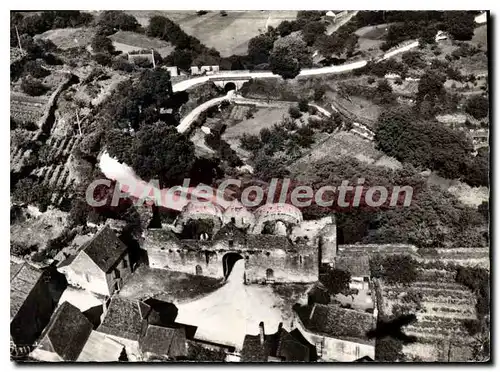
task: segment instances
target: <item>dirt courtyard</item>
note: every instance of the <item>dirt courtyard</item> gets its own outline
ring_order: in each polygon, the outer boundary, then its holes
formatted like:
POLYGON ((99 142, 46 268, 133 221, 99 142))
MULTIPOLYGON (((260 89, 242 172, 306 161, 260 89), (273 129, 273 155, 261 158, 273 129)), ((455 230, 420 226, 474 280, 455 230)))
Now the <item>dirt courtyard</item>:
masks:
MULTIPOLYGON (((290 329, 291 316, 291 307, 297 298, 292 295, 285 299, 273 290, 273 286, 243 285, 244 261, 239 259, 235 264, 227 281, 222 287, 210 294, 197 300, 177 304, 179 311, 176 322, 198 326, 195 337, 208 341, 233 346, 240 351, 246 334, 257 335, 259 331, 259 322, 264 321, 266 333, 275 333, 279 323, 283 322, 285 328, 290 329)), ((303 286, 304 292, 307 286, 303 286)))

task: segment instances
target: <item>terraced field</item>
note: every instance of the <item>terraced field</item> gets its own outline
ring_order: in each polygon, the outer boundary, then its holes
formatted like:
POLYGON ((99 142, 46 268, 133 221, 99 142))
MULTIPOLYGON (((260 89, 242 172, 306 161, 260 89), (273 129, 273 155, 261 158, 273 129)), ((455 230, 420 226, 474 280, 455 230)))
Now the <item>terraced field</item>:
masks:
POLYGON ((71 160, 70 156, 73 149, 81 141, 81 137, 76 136, 58 137, 49 137, 49 139, 46 144, 50 148, 49 153, 45 155, 50 161, 50 165, 46 165, 33 170, 31 174, 36 176, 40 179, 42 184, 50 187, 54 192, 52 198, 52 203, 57 206, 63 201, 64 197, 71 197, 72 193, 71 187, 75 184, 75 176, 71 169, 71 160))
POLYGON ((443 270, 425 270, 420 270, 418 280, 410 286, 391 285, 381 280, 377 280, 377 284, 379 313, 388 316, 407 312, 416 314, 418 320, 404 328, 405 333, 417 337, 417 342, 404 346, 403 351, 408 360, 437 361, 459 360, 464 361, 470 358, 471 350, 469 346, 473 341, 462 324, 465 319, 476 319, 475 309, 476 297, 468 288, 454 282, 455 272, 443 270), (410 292, 418 295, 422 298, 417 302, 408 301, 406 296, 410 292), (451 359, 451 354, 455 354, 454 359, 451 359))
POLYGON ((489 247, 467 248, 450 248, 418 249, 414 246, 402 244, 374 245, 342 245, 338 246, 339 254, 357 256, 361 254, 376 255, 390 255, 401 254, 408 255, 418 262, 418 277, 409 287, 398 284, 390 284, 381 279, 373 279, 379 316, 390 316, 406 313, 414 313, 417 317, 417 321, 405 327, 405 333, 417 337, 417 342, 403 346, 403 352, 408 360, 423 361, 465 361, 471 358, 473 340, 468 334, 462 323, 466 319, 476 319, 476 307, 477 298, 471 290, 455 281, 456 273, 455 266, 477 266, 489 268, 489 247))
POLYGON ((36 124, 43 114, 43 112, 48 102, 48 96, 37 97, 33 97, 19 93, 11 92, 10 99, 11 104, 10 111, 10 115, 19 122, 31 122, 36 124))

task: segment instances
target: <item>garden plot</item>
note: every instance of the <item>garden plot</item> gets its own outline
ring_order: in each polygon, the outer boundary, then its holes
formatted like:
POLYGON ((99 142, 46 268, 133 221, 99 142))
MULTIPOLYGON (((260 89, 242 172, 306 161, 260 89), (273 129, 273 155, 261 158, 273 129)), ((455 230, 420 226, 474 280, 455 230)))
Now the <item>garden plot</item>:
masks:
POLYGON ((109 37, 112 40, 116 50, 126 53, 139 50, 148 49, 154 49, 163 57, 168 56, 175 48, 168 42, 155 38, 151 38, 143 34, 129 31, 119 31, 109 37))
POLYGON ((37 35, 36 38, 52 41, 58 48, 62 49, 66 49, 78 47, 85 47, 91 43, 91 40, 94 36, 96 32, 96 28, 86 27, 80 28, 71 28, 55 29, 47 31, 40 35, 37 35))
MULTIPOLYGON (((284 117, 288 117, 288 106, 277 108, 267 108, 259 109, 254 113, 253 118, 243 120, 237 124, 232 126, 227 129, 223 136, 223 139, 229 141, 237 141, 244 134, 258 135, 261 129, 270 128, 276 123, 280 122, 284 117)), ((234 115, 239 115, 236 111, 234 115)))
POLYGON ((308 168, 311 163, 337 159, 342 159, 346 157, 353 157, 362 162, 369 164, 384 166, 388 166, 391 168, 400 167, 400 163, 393 159, 388 157, 381 152, 375 149, 374 143, 364 139, 350 132, 338 132, 329 136, 324 140, 316 145, 308 152, 292 165, 299 174, 308 168))

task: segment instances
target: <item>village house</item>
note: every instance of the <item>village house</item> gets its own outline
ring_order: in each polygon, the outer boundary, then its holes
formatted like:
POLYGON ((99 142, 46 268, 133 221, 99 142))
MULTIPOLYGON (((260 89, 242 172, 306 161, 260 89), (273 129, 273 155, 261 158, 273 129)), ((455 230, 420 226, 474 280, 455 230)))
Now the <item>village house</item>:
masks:
POLYGON ((127 248, 124 243, 120 241, 113 230, 107 224, 89 241, 83 245, 77 254, 68 258, 60 263, 58 267, 58 271, 64 274, 69 284, 77 287, 82 288, 94 293, 106 296, 110 296, 116 291, 120 289, 124 280, 132 273, 132 269, 130 259, 127 248))
POLYGON ((10 284, 11 288, 10 295, 10 328, 11 340, 17 347, 26 346, 31 346, 36 340, 50 320, 51 316, 56 308, 59 299, 66 286, 66 282, 63 276, 51 269, 43 270, 38 269, 20 260, 15 261, 11 260, 10 265, 10 284))
POLYGON ((185 357, 187 353, 186 340, 186 330, 182 327, 165 327, 154 325, 148 325, 144 335, 140 341, 140 349, 144 359, 146 360, 157 359, 172 359, 174 360, 180 357, 185 357))
POLYGON ((143 332, 147 326, 147 318, 151 310, 150 306, 143 302, 138 300, 131 300, 114 295, 111 299, 103 320, 97 331, 107 335, 124 346, 126 350, 129 360, 141 360, 141 354, 139 345, 139 341, 143 332))
POLYGON ((99 332, 94 331, 92 324, 76 307, 67 302, 63 302, 54 314, 49 324, 43 333, 36 347, 30 355, 33 358, 40 361, 53 362, 62 361, 75 362, 117 362, 123 349, 122 345, 103 334, 99 332))
POLYGON ((92 323, 74 306, 65 301, 57 310, 54 314, 49 324, 44 331, 36 348, 30 355, 37 360, 50 362, 65 361, 76 361, 92 331, 92 323))
POLYGON ((175 305, 158 300, 150 299, 146 302, 128 299, 115 295, 110 302, 103 321, 96 331, 117 342, 125 348, 128 359, 132 361, 159 359, 175 359, 186 356, 187 351, 186 338, 186 329, 183 325, 174 323, 177 312, 175 305))
POLYGON ((375 359, 375 339, 367 339, 367 332, 373 329, 376 323, 376 318, 371 314, 342 308, 335 305, 331 305, 314 304, 312 305, 302 306, 298 305, 294 306, 294 314, 293 323, 308 342, 315 345, 319 361, 332 362, 351 362, 366 356, 375 359))
POLYGON ((297 329, 291 333, 285 330, 280 322, 277 333, 265 335, 264 322, 259 323, 259 335, 246 335, 244 341, 241 353, 241 362, 305 362, 314 361, 315 359, 311 354, 311 345, 299 334, 294 337, 293 333, 298 333, 297 329))

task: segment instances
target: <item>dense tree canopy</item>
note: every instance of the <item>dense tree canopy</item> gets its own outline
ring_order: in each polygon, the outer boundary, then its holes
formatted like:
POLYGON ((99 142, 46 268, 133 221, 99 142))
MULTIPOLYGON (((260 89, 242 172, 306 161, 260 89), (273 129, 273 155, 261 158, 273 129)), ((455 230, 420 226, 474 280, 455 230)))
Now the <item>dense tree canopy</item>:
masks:
POLYGON ((161 108, 171 108, 175 106, 175 101, 172 93, 170 77, 169 73, 165 70, 159 68, 152 70, 150 69, 142 71, 138 79, 134 80, 130 79, 119 84, 113 95, 102 104, 98 117, 115 127, 138 129, 143 123, 152 123, 161 119, 161 108))
POLYGON ((256 65, 268 62, 270 54, 274 44, 275 38, 267 34, 262 34, 250 39, 248 46, 248 56, 252 63, 256 65))
POLYGON ((328 268, 325 273, 320 276, 320 281, 324 284, 330 295, 335 295, 339 293, 344 293, 348 291, 351 278, 351 274, 346 271, 334 268, 328 268))
POLYGON ((126 163, 132 167, 143 180, 158 179, 162 187, 176 185, 182 182, 183 179, 188 176, 194 163, 194 145, 188 138, 177 132, 175 128, 168 126, 162 122, 157 122, 153 124, 145 125, 137 132, 135 136, 131 136, 117 130, 110 132, 106 137, 106 147, 111 155, 126 163))
POLYGON ((451 35, 454 39, 459 40, 470 40, 474 33, 474 14, 470 12, 464 11, 445 11, 444 14, 444 22, 446 29, 451 35))
POLYGON ((107 35, 109 35, 120 30, 125 31, 136 31, 141 27, 135 18, 135 17, 122 11, 112 10, 102 12, 97 20, 97 24, 101 32, 107 35))
MULTIPOLYGON (((336 221, 338 228, 338 244, 351 244, 357 242, 379 244, 392 244, 396 243, 413 244, 419 247, 452 246, 461 247, 465 246, 470 247, 484 246, 489 243, 483 231, 487 228, 486 222, 477 209, 463 205, 453 196, 438 187, 426 185, 426 179, 407 163, 402 169, 394 171, 362 163, 355 159, 347 157, 340 160, 333 160, 311 164, 304 174, 292 174, 293 179, 304 180, 316 190, 324 186, 339 186, 343 180, 348 180, 351 185, 355 185, 360 176, 364 178, 366 187, 371 185, 384 186, 390 191, 395 186, 409 186, 413 189, 410 206, 390 207, 383 205, 377 208, 371 208, 361 205, 356 208, 333 208, 336 214, 336 221)), ((332 208, 322 208, 314 205, 302 209, 305 219, 311 219, 327 216, 332 212, 332 208)), ((325 201, 336 197, 326 192, 324 197, 325 201)), ((352 200, 352 193, 347 193, 346 200, 352 200)))
POLYGON ((271 70, 273 74, 277 74, 281 76, 285 79, 292 79, 296 77, 300 72, 300 62, 290 51, 285 48, 281 48, 277 49, 273 49, 273 52, 271 53, 269 61, 271 70))
POLYGON ((100 33, 97 33, 93 38, 91 42, 91 46, 93 51, 96 53, 109 53, 109 54, 113 53, 115 49, 111 40, 111 39, 100 33))
POLYGON ((412 112, 399 109, 384 112, 380 115, 377 125, 375 138, 378 148, 388 155, 394 157, 403 162, 408 162, 418 167, 428 168, 437 171, 446 178, 459 178, 464 174, 467 163, 470 161, 473 148, 471 141, 467 139, 463 133, 444 126, 438 122, 428 121, 420 121, 412 112))
POLYGON ((465 109, 467 113, 468 113, 477 119, 481 119, 485 118, 488 114, 489 110, 489 103, 488 98, 484 97, 480 95, 475 95, 468 99, 466 103, 465 109))

